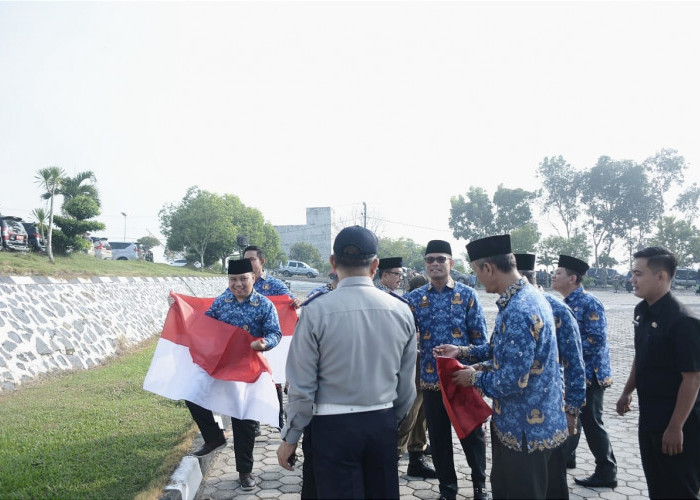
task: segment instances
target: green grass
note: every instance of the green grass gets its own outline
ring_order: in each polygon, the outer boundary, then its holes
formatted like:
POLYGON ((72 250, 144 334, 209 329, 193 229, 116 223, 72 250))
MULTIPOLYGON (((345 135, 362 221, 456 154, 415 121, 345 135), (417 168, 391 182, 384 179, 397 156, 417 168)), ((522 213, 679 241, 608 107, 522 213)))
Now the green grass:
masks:
POLYGON ((57 375, 39 382, 30 383, 15 392, 0 395, 0 497, 11 499, 107 499, 158 498, 170 475, 191 443, 195 432, 191 417, 183 402, 171 401, 142 390, 142 384, 155 347, 156 339, 152 339, 104 365, 90 370, 57 375))
POLYGON ((142 260, 120 261, 104 260, 82 253, 65 256, 56 256, 53 265, 45 254, 1 251, 0 256, 0 275, 25 275, 48 276, 67 279, 78 277, 111 276, 136 276, 159 277, 182 276, 197 276, 217 274, 220 269, 220 264, 215 264, 209 269, 202 271, 187 267, 176 267, 165 264, 147 262, 142 260))

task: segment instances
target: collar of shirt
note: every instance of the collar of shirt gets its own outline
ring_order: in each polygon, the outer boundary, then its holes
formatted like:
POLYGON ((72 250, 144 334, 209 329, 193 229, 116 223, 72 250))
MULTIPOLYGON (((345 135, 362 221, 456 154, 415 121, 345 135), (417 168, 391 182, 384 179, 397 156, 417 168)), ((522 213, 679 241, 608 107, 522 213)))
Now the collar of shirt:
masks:
POLYGON ((569 304, 570 302, 575 300, 579 297, 586 293, 582 285, 581 285, 567 296, 567 297, 564 298, 565 303, 569 304))
POLYGON ((657 317, 661 315, 666 307, 672 300, 671 296, 671 292, 667 292, 665 295, 653 304, 649 305, 646 300, 642 301, 640 311, 644 316, 648 313, 652 316, 657 317))
MULTIPOLYGON (((450 276, 448 276, 448 279, 446 283, 445 287, 450 289, 454 289, 455 285, 455 283, 454 279, 450 276)), ((433 286, 432 282, 429 282, 428 287, 428 291, 432 291, 433 290, 433 286)))
POLYGON ((369 276, 349 276, 339 281, 338 285, 337 285, 336 289, 340 289, 342 287, 358 285, 368 285, 374 287, 374 284, 372 280, 369 276))
POLYGON ((510 300, 517 292, 529 284, 526 280, 522 277, 510 285, 502 295, 497 299, 496 303, 499 309, 502 310, 506 307, 510 300))

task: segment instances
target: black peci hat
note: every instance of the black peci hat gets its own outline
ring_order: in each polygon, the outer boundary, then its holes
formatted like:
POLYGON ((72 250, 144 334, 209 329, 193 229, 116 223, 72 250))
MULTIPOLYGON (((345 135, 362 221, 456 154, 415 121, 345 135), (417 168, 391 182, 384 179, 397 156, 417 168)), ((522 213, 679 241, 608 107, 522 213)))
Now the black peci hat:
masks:
POLYGON ((379 259, 379 264, 378 269, 382 270, 385 269, 399 268, 402 267, 402 257, 391 257, 387 258, 379 259))
POLYGON ((570 256, 564 255, 559 255, 558 267, 562 267, 570 270, 580 275, 584 275, 590 266, 585 262, 579 259, 570 256))
POLYGON ((534 271, 535 267, 535 261, 536 257, 534 254, 522 253, 516 253, 515 256, 517 267, 518 270, 527 271, 534 271))
POLYGON ((432 240, 428 242, 425 252, 426 255, 430 253, 442 253, 447 254, 451 256, 452 255, 451 246, 448 242, 441 240, 432 240))
POLYGON ((357 225, 342 229, 335 238, 333 246, 333 250, 336 257, 341 257, 360 260, 374 256, 377 252, 378 241, 376 235, 366 228, 357 225))
POLYGON ((242 259, 238 260, 229 260, 228 265, 228 275, 237 275, 246 273, 253 272, 251 261, 248 259, 242 259))
POLYGON ((506 234, 504 235, 496 235, 472 241, 466 245, 466 247, 470 261, 474 261, 482 258, 508 254, 512 252, 511 247, 510 234, 506 234))

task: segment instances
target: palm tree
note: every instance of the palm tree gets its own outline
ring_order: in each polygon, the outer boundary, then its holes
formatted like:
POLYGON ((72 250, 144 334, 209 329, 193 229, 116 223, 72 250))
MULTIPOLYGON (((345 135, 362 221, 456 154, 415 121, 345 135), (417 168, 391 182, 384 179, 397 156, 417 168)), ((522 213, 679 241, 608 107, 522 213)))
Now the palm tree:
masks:
POLYGON ((94 199, 100 207, 101 205, 97 188, 92 183, 96 182, 96 177, 92 171, 85 171, 77 174, 73 177, 64 177, 57 193, 63 196, 62 208, 68 202, 78 196, 84 195, 94 199))
POLYGON ((48 224, 47 219, 48 215, 43 208, 35 208, 30 214, 35 218, 38 230, 41 235, 42 239, 46 240, 45 231, 48 224))
POLYGON ((52 236, 54 209, 54 200, 55 196, 59 191, 66 173, 59 167, 54 166, 40 169, 35 177, 36 183, 42 187, 46 192, 42 197, 50 200, 47 251, 50 262, 54 264, 54 259, 52 249, 52 236))

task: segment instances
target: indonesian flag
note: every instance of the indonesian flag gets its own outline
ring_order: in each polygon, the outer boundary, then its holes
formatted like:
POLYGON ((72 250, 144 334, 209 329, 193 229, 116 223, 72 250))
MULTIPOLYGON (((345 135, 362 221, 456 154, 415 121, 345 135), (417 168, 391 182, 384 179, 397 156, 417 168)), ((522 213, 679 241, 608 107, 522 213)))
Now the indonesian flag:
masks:
POLYGON ((280 295, 278 296, 267 296, 274 304, 278 313, 282 333, 282 337, 279 344, 273 349, 269 351, 265 351, 264 354, 268 361, 272 370, 273 378, 276 384, 284 384, 286 381, 286 363, 291 341, 298 319, 298 315, 296 310, 293 306, 291 297, 287 295, 280 295))
POLYGON ((438 376, 440 381, 443 403, 457 435, 460 440, 465 438, 476 428, 484 422, 492 413, 491 409, 481 396, 477 389, 473 387, 459 387, 452 380, 452 373, 465 367, 455 359, 444 357, 437 357, 438 376))
POLYGON ((170 292, 175 301, 169 311, 149 369, 144 380, 144 389, 174 400, 184 399, 221 414, 241 419, 253 419, 272 426, 278 426, 279 405, 268 360, 261 353, 250 348, 250 344, 255 338, 242 329, 204 315, 215 298, 197 298, 170 292))

